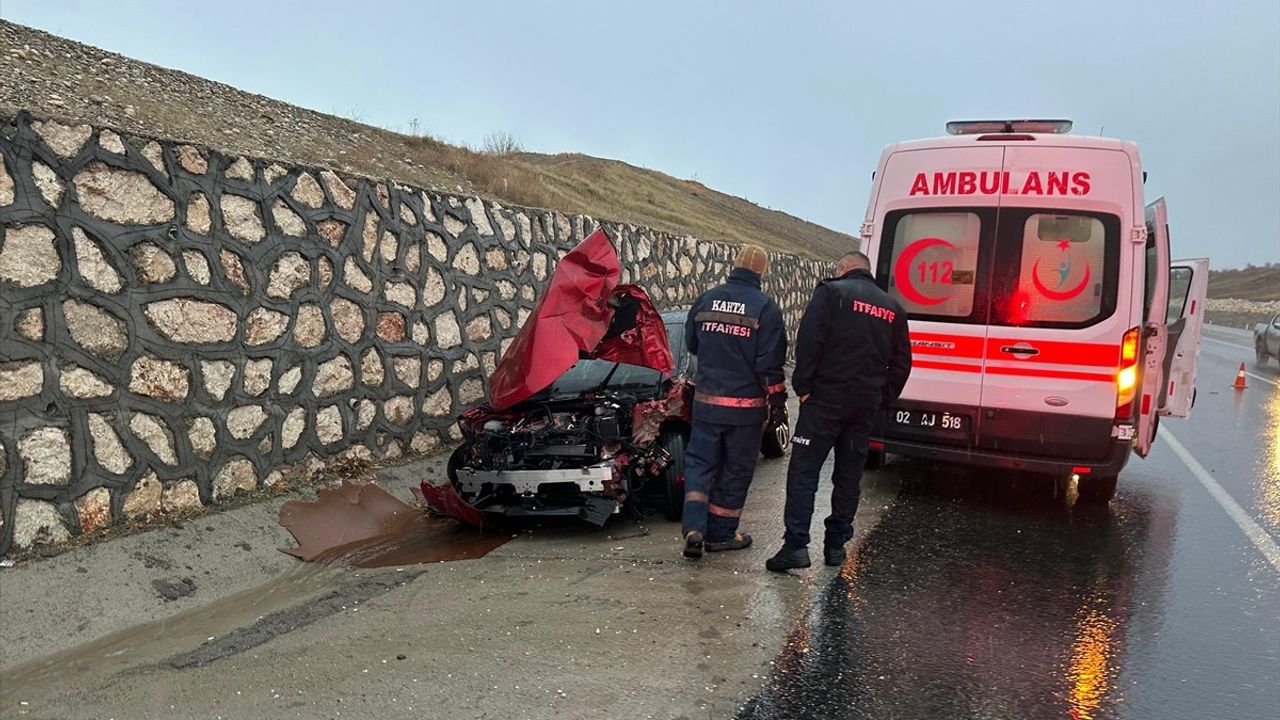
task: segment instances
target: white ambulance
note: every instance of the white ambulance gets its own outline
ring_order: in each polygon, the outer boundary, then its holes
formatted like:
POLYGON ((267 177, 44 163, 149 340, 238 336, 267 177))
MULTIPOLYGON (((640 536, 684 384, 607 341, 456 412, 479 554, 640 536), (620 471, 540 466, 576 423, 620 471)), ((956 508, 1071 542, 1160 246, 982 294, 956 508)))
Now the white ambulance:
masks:
POLYGON ((1136 145, 1121 140, 1067 135, 1072 123, 1062 120, 948 122, 949 137, 896 144, 883 150, 860 239, 878 281, 908 311, 914 365, 906 390, 873 433, 872 462, 888 453, 973 465, 1021 469, 1076 481, 1079 501, 1110 501, 1131 449, 1145 457, 1154 440, 1160 414, 1186 418, 1194 401, 1197 357, 1208 277, 1208 260, 1171 261, 1164 200, 1144 206, 1142 170, 1136 145))

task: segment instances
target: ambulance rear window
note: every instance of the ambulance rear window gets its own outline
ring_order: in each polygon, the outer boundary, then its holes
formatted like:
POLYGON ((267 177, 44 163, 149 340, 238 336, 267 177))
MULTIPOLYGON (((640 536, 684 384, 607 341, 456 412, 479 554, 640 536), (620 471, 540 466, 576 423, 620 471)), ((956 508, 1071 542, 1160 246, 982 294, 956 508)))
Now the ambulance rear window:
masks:
POLYGON ((1062 216, 1036 213, 1030 216, 1024 222, 1019 275, 1016 293, 1030 299, 1023 321, 1035 322, 1079 323, 1096 316, 1102 307, 1103 293, 1103 269, 1105 265, 1105 231, 1100 219, 1084 216, 1062 216))
POLYGON ((878 273, 890 293, 912 317, 934 317, 946 319, 970 318, 974 311, 982 223, 978 214, 971 212, 930 211, 906 213, 895 217, 891 254, 878 273))
POLYGON ((1112 315, 1116 305, 1119 255, 1118 240, 1118 220, 1114 216, 1032 210, 1011 209, 1002 211, 1000 221, 997 285, 994 291, 993 324, 1069 328, 1087 326, 1112 315))

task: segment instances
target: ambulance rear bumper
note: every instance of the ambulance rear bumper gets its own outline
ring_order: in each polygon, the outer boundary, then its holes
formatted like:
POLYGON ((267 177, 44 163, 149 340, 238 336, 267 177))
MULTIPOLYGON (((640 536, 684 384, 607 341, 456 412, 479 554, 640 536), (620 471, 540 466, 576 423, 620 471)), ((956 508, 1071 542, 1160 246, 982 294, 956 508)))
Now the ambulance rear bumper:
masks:
POLYGON ((1038 457, 997 452, 964 447, 939 445, 918 441, 890 440, 872 437, 872 448, 881 448, 887 453, 928 460, 974 466, 1019 470, 1029 472, 1062 475, 1075 473, 1102 476, 1117 475, 1126 464, 1131 453, 1131 441, 1112 440, 1104 457, 1088 459, 1038 457))

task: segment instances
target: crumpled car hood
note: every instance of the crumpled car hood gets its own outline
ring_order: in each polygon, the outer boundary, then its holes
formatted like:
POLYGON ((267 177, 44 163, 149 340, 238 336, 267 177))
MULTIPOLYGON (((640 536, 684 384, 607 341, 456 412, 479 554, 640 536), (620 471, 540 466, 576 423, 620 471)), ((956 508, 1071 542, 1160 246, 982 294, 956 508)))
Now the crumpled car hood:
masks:
POLYGON ((649 367, 668 375, 675 366, 664 324, 644 290, 636 285, 618 285, 621 270, 618 255, 603 230, 596 230, 565 256, 556 267, 540 300, 502 357, 490 380, 490 406, 495 410, 507 409, 548 387, 580 359, 592 358, 649 367))

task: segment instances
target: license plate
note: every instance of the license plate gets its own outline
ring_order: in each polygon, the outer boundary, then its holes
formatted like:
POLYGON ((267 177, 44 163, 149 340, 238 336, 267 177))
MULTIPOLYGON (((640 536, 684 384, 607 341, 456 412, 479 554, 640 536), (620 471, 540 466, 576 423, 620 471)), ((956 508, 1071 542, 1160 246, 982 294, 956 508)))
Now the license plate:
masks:
POLYGON ((892 423, 897 426, 950 434, 967 434, 969 425, 969 417, 965 414, 942 411, 895 409, 889 410, 889 418, 892 423))

